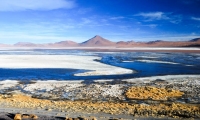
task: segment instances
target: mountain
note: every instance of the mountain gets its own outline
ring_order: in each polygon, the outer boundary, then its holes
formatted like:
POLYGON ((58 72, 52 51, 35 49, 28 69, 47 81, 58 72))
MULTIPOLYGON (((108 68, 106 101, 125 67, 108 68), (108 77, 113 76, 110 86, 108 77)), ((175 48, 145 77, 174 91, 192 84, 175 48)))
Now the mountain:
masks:
POLYGON ((191 40, 189 41, 191 42, 200 42, 200 38, 196 38, 191 40))
POLYGON ((150 41, 146 43, 149 44, 153 44, 161 42, 165 42, 161 40, 157 40, 155 41, 150 41))
POLYGON ((19 42, 15 44, 12 46, 19 47, 42 47, 43 45, 42 44, 38 44, 27 42, 19 42))
POLYGON ((152 47, 196 47, 200 46, 200 38, 195 38, 197 39, 193 39, 188 41, 164 41, 160 40, 147 42, 146 44, 149 44, 145 46, 152 47))
POLYGON ((189 41, 190 44, 189 44, 184 47, 200 47, 200 38, 196 38, 189 41))
POLYGON ((185 46, 189 43, 188 42, 180 41, 168 41, 158 40, 156 41, 152 41, 148 42, 143 46, 148 47, 180 47, 185 46))
POLYGON ((79 44, 82 46, 88 46, 90 47, 97 46, 101 47, 106 46, 115 46, 116 43, 114 42, 112 42, 98 35, 97 35, 92 38, 82 43, 79 44))
POLYGON ((122 41, 120 41, 115 44, 119 47, 128 46, 135 45, 137 43, 133 41, 126 41, 128 42, 122 41))
POLYGON ((29 42, 19 42, 13 45, 15 47, 46 47, 54 48, 58 47, 56 48, 63 47, 73 47, 78 46, 78 43, 71 41, 61 41, 59 42, 53 43, 41 44, 37 44, 29 42))
POLYGON ((200 47, 200 38, 196 38, 191 40, 185 41, 168 41, 158 40, 146 42, 125 41, 113 42, 102 37, 98 35, 97 35, 92 38, 82 43, 77 43, 69 40, 52 43, 42 44, 37 44, 29 42, 19 42, 13 45, 1 44, 0 43, 0 47, 22 47, 39 48, 52 48, 77 47, 123 47, 130 47, 128 48, 135 47, 200 47))
POLYGON ((78 43, 77 43, 73 41, 60 41, 62 42, 58 42, 51 44, 48 45, 51 47, 73 47, 78 46, 78 43))
POLYGON ((116 43, 118 47, 199 47, 200 45, 200 38, 196 38, 188 41, 168 41, 158 40, 146 42, 138 42, 130 41, 126 42, 122 41, 116 43))
POLYGON ((128 44, 129 43, 124 41, 120 41, 115 44, 118 46, 127 46, 128 44))

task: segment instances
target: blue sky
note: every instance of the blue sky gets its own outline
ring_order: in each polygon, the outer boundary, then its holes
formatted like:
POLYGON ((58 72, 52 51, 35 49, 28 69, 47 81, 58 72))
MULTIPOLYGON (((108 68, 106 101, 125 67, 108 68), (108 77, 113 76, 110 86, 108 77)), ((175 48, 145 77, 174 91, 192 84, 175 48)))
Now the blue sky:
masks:
POLYGON ((45 43, 62 41, 67 40, 72 40, 78 42, 82 42, 89 39, 95 35, 99 35, 113 41, 120 41, 122 40, 127 41, 131 40, 138 41, 163 40, 173 41, 187 40, 200 37, 200 13, 198 10, 200 7, 200 0, 0 0, 0 43, 5 43, 12 44, 18 42, 24 42, 45 43))

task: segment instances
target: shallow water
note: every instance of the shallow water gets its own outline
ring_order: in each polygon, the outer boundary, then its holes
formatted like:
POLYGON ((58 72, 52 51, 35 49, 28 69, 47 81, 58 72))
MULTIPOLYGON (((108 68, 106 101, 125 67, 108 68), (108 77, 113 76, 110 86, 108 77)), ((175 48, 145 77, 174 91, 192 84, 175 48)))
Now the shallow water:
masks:
POLYGON ((134 75, 136 76, 139 77, 149 76, 166 75, 171 75, 190 74, 199 74, 200 72, 200 63, 198 58, 199 54, 194 54, 174 53, 161 53, 143 52, 134 52, 130 53, 121 53, 106 55, 102 55, 102 59, 101 62, 108 64, 117 66, 134 70, 138 71, 138 73, 134 75))
POLYGON ((78 50, 34 50, 0 50, 0 55, 74 55, 95 56, 99 56, 103 58, 99 62, 124 68, 132 69, 138 72, 133 74, 117 75, 94 76, 73 76, 74 73, 80 73, 88 70, 68 69, 62 69, 58 68, 50 69, 49 68, 45 69, 34 68, 24 69, 6 69, 0 68, 0 80, 10 79, 21 80, 47 80, 51 79, 62 80, 83 80, 106 79, 122 79, 126 78, 145 77, 163 75, 187 75, 200 74, 200 61, 199 63, 200 54, 177 53, 164 53, 142 52, 103 52, 99 53, 95 52, 89 52, 78 50))

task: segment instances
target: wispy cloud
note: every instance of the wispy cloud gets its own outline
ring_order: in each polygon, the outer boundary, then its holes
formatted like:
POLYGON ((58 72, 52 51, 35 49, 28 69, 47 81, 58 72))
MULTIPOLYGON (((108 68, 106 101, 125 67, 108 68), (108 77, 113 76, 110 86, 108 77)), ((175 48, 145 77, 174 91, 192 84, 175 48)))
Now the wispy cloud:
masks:
POLYGON ((140 16, 144 18, 144 21, 148 22, 148 21, 152 22, 150 21, 162 20, 166 20, 172 23, 177 24, 181 22, 182 20, 182 16, 180 15, 175 15, 172 13, 157 12, 151 12, 147 13, 139 13, 133 16, 140 16))
POLYGON ((124 19, 126 17, 121 16, 117 16, 115 17, 110 17, 111 20, 115 20, 124 19))
POLYGON ((169 17, 168 17, 162 12, 150 12, 148 13, 141 13, 134 15, 137 16, 141 16, 149 20, 149 21, 158 20, 165 19, 169 19, 169 17))
POLYGON ((82 24, 89 24, 94 22, 90 19, 88 18, 87 18, 82 18, 82 24))
POLYGON ((0 11, 16 11, 33 10, 51 10, 63 8, 65 9, 69 9, 75 7, 75 2, 72 0, 39 0, 41 1, 35 0, 0 0, 0 11))
POLYGON ((191 17, 192 20, 200 21, 200 18, 196 17, 191 17))
POLYGON ((85 17, 83 19, 82 17, 79 23, 79 24, 74 25, 78 28, 89 26, 94 25, 96 25, 96 20, 95 22, 93 18, 89 18, 85 17))
POLYGON ((135 23, 139 26, 144 26, 152 28, 155 28, 159 25, 157 24, 144 24, 140 22, 135 23))
POLYGON ((171 15, 170 13, 171 18, 170 16, 169 22, 176 24, 178 24, 182 21, 183 17, 182 15, 171 15))
POLYGON ((151 24, 147 25, 142 25, 144 26, 151 27, 149 28, 154 28, 158 26, 157 24, 151 24))
POLYGON ((74 23, 77 28, 83 28, 84 26, 84 28, 88 27, 92 28, 93 27, 102 27, 112 25, 109 20, 99 17, 95 16, 90 16, 92 17, 84 17, 80 19, 79 24, 75 23, 77 24, 74 23))
POLYGON ((77 10, 76 9, 76 14, 82 14, 80 15, 85 14, 86 14, 92 11, 92 8, 81 8, 77 10))

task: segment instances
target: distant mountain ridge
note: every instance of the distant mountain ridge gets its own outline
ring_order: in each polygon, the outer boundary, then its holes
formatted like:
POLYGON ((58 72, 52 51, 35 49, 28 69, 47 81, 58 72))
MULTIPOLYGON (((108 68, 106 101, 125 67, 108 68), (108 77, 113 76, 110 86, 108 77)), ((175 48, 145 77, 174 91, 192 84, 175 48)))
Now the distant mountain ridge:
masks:
POLYGON ((66 41, 62 41, 51 44, 54 46, 58 46, 62 47, 63 45, 63 47, 68 46, 78 46, 78 43, 77 43, 73 41, 68 40, 66 41))
POLYGON ((21 47, 33 47, 42 46, 42 44, 37 44, 29 42, 19 42, 15 44, 12 46, 21 47))
POLYGON ((81 43, 77 43, 73 41, 69 40, 57 42, 53 43, 39 44, 28 42, 19 42, 15 44, 11 45, 4 44, 0 44, 0 47, 22 47, 45 48, 57 48, 74 47, 111 47, 200 47, 200 38, 196 38, 191 40, 185 41, 168 41, 158 40, 146 42, 136 42, 132 40, 133 41, 125 41, 113 42, 98 35, 96 35, 90 39, 81 43))
POLYGON ((193 42, 200 42, 200 38, 196 38, 189 41, 193 42))

